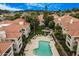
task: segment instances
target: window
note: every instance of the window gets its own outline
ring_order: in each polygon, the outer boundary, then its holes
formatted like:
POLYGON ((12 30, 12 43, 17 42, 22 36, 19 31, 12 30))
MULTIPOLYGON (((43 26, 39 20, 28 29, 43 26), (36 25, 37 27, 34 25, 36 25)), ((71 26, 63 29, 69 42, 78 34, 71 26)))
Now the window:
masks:
POLYGON ((73 47, 74 51, 77 51, 77 45, 76 45, 73 47))
POLYGON ((20 38, 19 36, 18 41, 20 38))
POLYGON ((74 39, 77 40, 75 39, 79 39, 79 37, 75 37, 74 39))
POLYGON ((11 56, 12 52, 11 53, 7 56, 11 56))
POLYGON ((13 46, 13 50, 16 51, 16 47, 14 43, 13 46))
POLYGON ((20 32, 24 32, 25 30, 26 29, 21 29, 20 32))
POLYGON ((11 40, 13 42, 16 40, 11 40))
POLYGON ((71 36, 69 35, 68 36, 71 40, 71 36))
POLYGON ((20 49, 21 45, 21 43, 19 46, 20 49))
POLYGON ((70 47, 70 43, 68 42, 67 43, 70 47))
POLYGON ((16 48, 12 48, 14 49, 15 52, 16 50, 16 48))

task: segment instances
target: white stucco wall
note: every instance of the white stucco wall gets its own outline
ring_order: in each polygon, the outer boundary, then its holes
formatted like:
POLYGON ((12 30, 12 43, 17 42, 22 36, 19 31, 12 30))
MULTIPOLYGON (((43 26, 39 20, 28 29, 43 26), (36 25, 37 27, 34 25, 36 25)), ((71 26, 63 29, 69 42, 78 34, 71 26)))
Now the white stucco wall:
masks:
POLYGON ((5 31, 0 31, 0 41, 4 41, 6 37, 6 35, 5 31))
POLYGON ((18 53, 19 53, 23 45, 22 41, 22 37, 20 37, 19 41, 18 38, 7 38, 7 40, 12 41, 10 40, 14 40, 14 46, 13 47, 17 50, 13 52, 18 53), (21 44, 21 47, 19 49, 19 45, 21 44))
POLYGON ((70 37, 66 36, 66 44, 68 48, 72 51, 73 51, 73 47, 75 46, 74 42, 75 43, 74 37, 68 38, 70 37), (68 44, 69 42, 70 46, 68 44), (68 43, 67 44, 67 42, 68 42, 68 43))
POLYGON ((31 30, 30 31, 30 27, 28 27, 26 28, 25 29, 24 35, 26 36, 26 39, 28 37, 31 30))
POLYGON ((8 54, 7 56, 14 56, 14 53, 13 46, 11 46, 11 50, 8 54))
POLYGON ((22 41, 22 37, 18 40, 19 39, 15 39, 15 41, 14 46, 16 50, 15 53, 19 53, 23 45, 22 41), (21 45, 19 48, 20 43, 21 45))
POLYGON ((77 47, 76 56, 79 56, 79 41, 77 41, 77 47))

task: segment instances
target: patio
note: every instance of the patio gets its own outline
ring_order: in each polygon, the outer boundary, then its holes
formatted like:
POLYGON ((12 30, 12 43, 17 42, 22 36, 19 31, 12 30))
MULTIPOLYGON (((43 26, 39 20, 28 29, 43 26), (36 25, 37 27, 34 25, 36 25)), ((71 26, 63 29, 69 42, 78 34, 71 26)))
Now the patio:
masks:
POLYGON ((26 45, 25 50, 24 49, 25 56, 35 56, 33 52, 34 49, 37 48, 38 48, 38 44, 40 40, 45 41, 46 41, 50 42, 50 46, 53 54, 53 56, 58 56, 59 54, 55 46, 55 43, 52 37, 51 36, 47 36, 38 35, 34 36, 31 40, 31 42, 26 45))

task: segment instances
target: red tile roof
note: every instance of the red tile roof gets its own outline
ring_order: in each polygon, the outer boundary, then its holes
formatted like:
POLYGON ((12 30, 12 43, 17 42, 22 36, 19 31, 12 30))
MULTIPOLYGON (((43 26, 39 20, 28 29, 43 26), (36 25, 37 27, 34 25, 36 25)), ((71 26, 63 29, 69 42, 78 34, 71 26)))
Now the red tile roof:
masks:
MULTIPOLYGON (((22 33, 21 34, 20 29, 28 27, 30 24, 31 23, 26 22, 24 19, 20 18, 17 19, 13 21, 10 21, 12 23, 10 25, 0 28, 0 31, 5 31, 6 33, 6 38, 18 38, 22 33), (23 22, 23 24, 18 24, 21 22, 23 22)), ((6 22, 7 24, 9 21, 7 22, 6 21, 2 23, 6 24, 4 23, 6 22)))
POLYGON ((19 18, 15 20, 14 21, 15 24, 19 24, 19 22, 23 22, 23 25, 25 25, 29 26, 30 24, 30 23, 25 21, 24 19, 20 18, 19 18))
POLYGON ((5 27, 3 27, 3 31, 4 30, 7 32, 19 32, 21 28, 21 26, 19 25, 13 24, 5 27))
POLYGON ((0 42, 0 55, 1 55, 14 43, 11 42, 0 42))
POLYGON ((79 19, 73 17, 68 15, 66 15, 59 18, 61 19, 60 22, 61 24, 68 23, 70 24, 71 21, 75 22, 79 21, 79 19))
POLYGON ((79 21, 76 22, 68 26, 66 29, 68 29, 68 33, 72 36, 79 36, 79 26, 78 28, 79 24, 79 21))
MULTIPOLYGON (((70 34, 72 36, 79 36, 79 26, 78 28, 79 24, 79 19, 77 19, 71 16, 67 15, 66 15, 62 17, 61 16, 59 21, 67 31, 69 35, 70 34), (71 22, 72 20, 72 24, 71 22)), ((57 18, 57 20, 58 20, 58 19, 57 18)))
POLYGON ((23 34, 19 32, 15 33, 6 33, 6 39, 13 38, 18 38, 23 34))
POLYGON ((13 22, 14 21, 6 20, 4 21, 0 21, 0 24, 12 24, 13 22))

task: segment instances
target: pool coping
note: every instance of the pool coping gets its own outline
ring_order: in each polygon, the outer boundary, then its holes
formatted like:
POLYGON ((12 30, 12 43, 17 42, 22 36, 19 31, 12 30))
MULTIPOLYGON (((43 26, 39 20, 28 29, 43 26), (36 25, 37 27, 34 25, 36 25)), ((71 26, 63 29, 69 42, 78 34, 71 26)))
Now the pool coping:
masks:
POLYGON ((46 41, 50 42, 51 52, 52 50, 53 56, 59 56, 59 54, 55 46, 55 42, 51 36, 46 36, 38 35, 40 36, 35 36, 31 39, 31 43, 30 43, 26 45, 25 50, 24 52, 26 56, 38 56, 34 54, 33 51, 34 49, 38 48, 39 44, 38 46, 38 41, 42 41, 40 40, 45 41, 46 41))
MULTIPOLYGON (((48 43, 49 48, 50 47, 50 50, 51 52, 50 52, 52 55, 46 55, 46 56, 52 56, 53 55, 53 52, 52 53, 51 46, 50 46, 50 42, 49 41, 43 41, 43 40, 40 40, 38 44, 40 44, 40 42, 45 42, 48 43)), ((36 56, 35 50, 39 49, 39 45, 38 48, 35 48, 33 51, 36 56)), ((37 56, 42 56, 42 55, 37 55, 37 56)), ((44 55, 43 56, 44 56, 44 55)))

